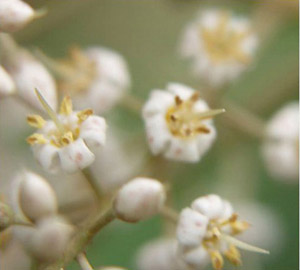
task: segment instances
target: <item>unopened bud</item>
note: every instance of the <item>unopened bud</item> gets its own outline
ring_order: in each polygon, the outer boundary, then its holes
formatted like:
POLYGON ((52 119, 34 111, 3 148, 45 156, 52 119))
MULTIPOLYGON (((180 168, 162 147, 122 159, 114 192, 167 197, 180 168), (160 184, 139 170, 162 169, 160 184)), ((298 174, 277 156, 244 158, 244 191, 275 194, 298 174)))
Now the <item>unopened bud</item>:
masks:
POLYGON ((13 224, 14 220, 14 214, 12 210, 7 204, 0 202, 0 232, 4 231, 7 228, 13 224))
POLYGON ((0 98, 3 97, 13 94, 15 91, 15 86, 13 81, 9 74, 8 74, 2 66, 0 66, 0 98))
POLYGON ((114 205, 116 214, 118 218, 124 221, 129 222, 135 222, 149 218, 154 215, 158 213, 165 201, 166 196, 164 188, 162 184, 158 181, 153 179, 143 178, 135 178, 135 179, 126 184, 118 191, 116 199, 114 205))
POLYGON ((50 217, 43 219, 38 222, 36 230, 32 236, 30 244, 30 250, 33 256, 41 261, 48 262, 52 262, 60 259, 63 255, 67 247, 73 232, 73 227, 63 219, 59 217, 50 217))
POLYGON ((126 269, 121 267, 115 266, 108 266, 106 267, 102 267, 96 269, 98 270, 126 270, 126 269))
POLYGON ((1 0, 0 3, 0 31, 5 32, 13 32, 17 31, 21 29, 27 24, 35 17, 35 13, 33 9, 26 3, 22 1, 18 0, 1 0))
POLYGON ((34 221, 48 215, 56 214, 57 210, 57 203, 55 194, 52 188, 45 179, 38 175, 31 172, 23 172, 25 173, 21 176, 22 178, 19 188, 19 200, 20 206, 22 210, 26 217, 34 221))

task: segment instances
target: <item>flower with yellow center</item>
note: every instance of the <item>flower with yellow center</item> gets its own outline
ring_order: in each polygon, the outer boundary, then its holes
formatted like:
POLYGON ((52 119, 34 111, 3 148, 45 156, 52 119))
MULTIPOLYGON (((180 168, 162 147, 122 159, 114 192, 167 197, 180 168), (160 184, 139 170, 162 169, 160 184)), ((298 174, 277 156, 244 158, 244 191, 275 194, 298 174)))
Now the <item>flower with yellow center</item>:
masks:
POLYGON ((219 270, 223 268, 224 263, 223 256, 231 263, 236 266, 241 265, 241 254, 237 248, 255 252, 268 254, 268 251, 252 246, 238 240, 233 237, 248 229, 249 225, 247 222, 239 220, 237 214, 234 213, 231 204, 227 201, 222 199, 216 195, 208 195, 197 199, 192 203, 191 208, 185 208, 181 212, 177 229, 177 238, 179 245, 179 253, 186 264, 197 269, 203 267, 211 261, 214 269, 219 270))
POLYGON ((209 149, 216 137, 216 131, 212 121, 212 117, 225 111, 223 109, 217 110, 210 110, 205 101, 200 98, 198 92, 184 85, 176 83, 170 83, 167 87, 167 91, 161 90, 152 90, 150 98, 144 106, 143 111, 143 116, 145 121, 148 140, 150 149, 154 155, 163 154, 166 158, 176 160, 190 162, 197 162, 209 149))
POLYGON ((208 10, 200 13, 198 18, 193 22, 189 24, 185 31, 181 46, 181 52, 183 56, 192 59, 195 73, 201 76, 214 86, 218 86, 224 83, 232 80, 239 76, 241 72, 245 70, 253 60, 253 56, 257 46, 257 39, 251 28, 249 21, 242 17, 235 16, 228 11, 222 10, 208 10))
POLYGON ((65 97, 61 104, 60 110, 57 115, 47 103, 38 91, 36 91, 38 97, 41 103, 49 115, 51 119, 46 121, 40 115, 29 115, 27 118, 28 124, 37 129, 37 132, 28 137, 27 141, 32 147, 34 155, 44 169, 51 172, 55 172, 60 169, 71 173, 84 168, 92 164, 95 158, 94 153, 90 150, 96 147, 104 145, 106 136, 106 123, 104 118, 93 115, 93 111, 89 109, 77 112, 72 110, 72 102, 69 97, 65 97))

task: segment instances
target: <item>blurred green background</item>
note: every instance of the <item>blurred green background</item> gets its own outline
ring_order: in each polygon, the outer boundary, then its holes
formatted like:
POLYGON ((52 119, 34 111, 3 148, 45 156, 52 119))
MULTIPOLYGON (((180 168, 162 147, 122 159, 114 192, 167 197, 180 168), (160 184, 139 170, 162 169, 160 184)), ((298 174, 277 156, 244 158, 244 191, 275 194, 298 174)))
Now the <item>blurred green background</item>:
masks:
MULTIPOLYGON (((199 89, 201 83, 191 76, 189 63, 181 60, 177 52, 180 35, 186 24, 193 19, 198 10, 207 6, 217 7, 221 6, 252 17, 261 38, 260 47, 254 67, 243 75, 236 83, 227 89, 226 96, 265 120, 283 104, 290 100, 298 99, 298 10, 291 0, 273 1, 265 1, 265 7, 262 0, 216 1, 176 0, 33 0, 28 2, 34 7, 47 7, 49 12, 46 17, 33 23, 15 36, 21 44, 31 47, 39 47, 49 55, 55 57, 63 57, 70 45, 76 44, 83 47, 93 45, 107 46, 120 52, 127 59, 132 78, 132 94, 144 100, 152 88, 163 88, 169 81, 178 81, 199 89)), ((267 256, 243 254, 246 256, 260 256, 263 262, 262 268, 253 270, 298 270, 298 185, 274 180, 267 173, 262 162, 260 152, 260 142, 223 121, 221 115, 217 120, 218 138, 214 146, 199 164, 190 165, 166 162, 168 174, 174 185, 173 201, 178 210, 188 205, 198 196, 208 193, 218 193, 233 201, 248 200, 256 200, 273 209, 278 215, 282 223, 285 237, 279 254, 267 256)), ((117 222, 104 229, 88 249, 87 255, 93 265, 119 265, 134 270, 134 256, 139 247, 147 241, 160 235, 164 229, 159 217, 134 225, 117 222)), ((143 136, 143 124, 139 116, 119 106, 107 115, 110 126, 116 126, 129 136, 143 136)), ((74 264, 66 269, 80 269, 74 264)), ((249 269, 246 264, 242 269, 249 269)), ((234 269, 230 266, 226 269, 234 269)))

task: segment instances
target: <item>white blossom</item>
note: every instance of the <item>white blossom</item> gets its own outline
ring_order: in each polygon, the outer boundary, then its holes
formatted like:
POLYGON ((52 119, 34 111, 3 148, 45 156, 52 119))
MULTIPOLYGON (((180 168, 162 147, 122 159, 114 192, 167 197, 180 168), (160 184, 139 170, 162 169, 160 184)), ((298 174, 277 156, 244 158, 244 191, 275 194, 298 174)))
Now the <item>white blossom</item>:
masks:
POLYGON ((4 66, 14 81, 16 88, 18 94, 31 106, 39 110, 42 110, 42 107, 35 93, 35 89, 39 89, 44 97, 53 109, 56 110, 57 106, 57 91, 55 81, 45 67, 36 59, 30 54, 26 51, 21 49, 15 51, 13 56, 8 56, 5 60, 4 66))
POLYGON ((123 57, 118 53, 109 49, 101 47, 91 47, 81 51, 80 49, 74 48, 70 51, 70 59, 66 60, 60 62, 61 67, 65 70, 67 79, 62 79, 61 88, 71 94, 76 108, 82 109, 86 107, 90 107, 97 113, 102 113, 111 109, 115 104, 119 102, 130 86, 130 78, 127 65, 123 57))
POLYGON ((27 142, 31 145, 34 155, 43 168, 47 171, 52 172, 56 172, 60 169, 67 172, 72 173, 85 168, 92 164, 95 158, 92 150, 96 147, 104 145, 106 137, 106 123, 104 118, 93 115, 93 111, 89 109, 81 111, 73 111, 72 106, 72 102, 69 97, 65 97, 61 105, 60 111, 57 115, 48 107, 48 112, 52 119, 47 121, 38 115, 31 115, 26 118, 30 125, 38 129, 37 132, 27 138, 27 142))
POLYGON ((267 125, 266 129, 267 137, 262 147, 265 164, 271 175, 278 179, 286 179, 292 181, 298 180, 299 170, 299 106, 297 102, 291 102, 280 109, 271 119, 267 125))
POLYGON ((225 110, 210 110, 207 104, 203 99, 199 98, 199 93, 184 85, 176 83, 169 83, 166 90, 153 90, 149 99, 144 106, 143 111, 143 117, 145 122, 148 142, 151 151, 154 155, 163 154, 166 158, 180 161, 191 162, 198 162, 204 154, 209 150, 216 137, 216 131, 211 118, 225 110))
POLYGON ((211 9, 211 10, 202 11, 195 20, 188 25, 185 30, 183 36, 180 49, 182 56, 191 60, 195 75, 199 76, 215 87, 235 79, 250 65, 257 47, 257 37, 251 28, 250 21, 246 18, 239 16, 235 16, 228 11, 224 10, 211 9))
POLYGON ((1 0, 0 3, 0 31, 3 32, 14 32, 20 30, 32 20, 35 18, 35 13, 33 9, 26 3, 22 1, 18 0, 1 0))
POLYGON ((164 203, 166 198, 166 194, 163 185, 158 181, 153 179, 147 178, 143 178, 139 177, 132 180, 124 185, 118 192, 114 203, 114 207, 116 214, 118 218, 127 222, 135 222, 149 218, 158 213, 162 207, 164 203))
POLYGON ((181 212, 177 229, 177 237, 179 245, 179 252, 181 257, 188 266, 202 269, 211 260, 214 269, 222 269, 224 263, 223 259, 223 255, 234 265, 241 265, 241 256, 237 248, 263 253, 267 253, 267 251, 251 246, 232 237, 245 231, 249 226, 248 222, 239 221, 237 214, 234 213, 231 204, 227 201, 222 199, 216 195, 208 195, 197 199, 192 203, 191 208, 185 208, 181 212))
POLYGON ((15 93, 16 88, 14 83, 11 77, 1 65, 0 68, 0 98, 10 95, 14 93, 15 93))

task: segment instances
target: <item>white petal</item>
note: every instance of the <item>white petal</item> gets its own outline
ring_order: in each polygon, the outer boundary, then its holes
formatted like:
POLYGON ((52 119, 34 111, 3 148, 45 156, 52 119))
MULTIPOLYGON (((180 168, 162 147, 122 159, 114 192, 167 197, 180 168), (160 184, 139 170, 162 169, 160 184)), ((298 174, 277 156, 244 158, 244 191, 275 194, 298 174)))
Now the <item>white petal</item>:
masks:
POLYGON ((188 140, 184 140, 179 138, 173 137, 172 136, 171 142, 164 154, 166 158, 182 161, 191 162, 195 162, 199 161, 199 151, 197 145, 197 140, 192 139, 188 140))
POLYGON ((205 234, 207 229, 208 219, 207 217, 189 208, 186 208, 181 211, 177 228, 177 238, 179 242, 180 245, 184 248, 188 248, 198 246, 201 242, 205 234))
POLYGON ((210 149, 216 138, 216 131, 214 126, 208 124, 207 127, 209 128, 210 132, 206 134, 200 134, 197 136, 197 140, 198 158, 199 159, 210 149))
POLYGON ((172 82, 174 83, 169 83, 167 86, 168 91, 169 91, 175 95, 173 96, 178 96, 182 99, 185 100, 191 97, 194 92, 195 92, 194 89, 191 88, 185 85, 178 83, 176 83, 172 82))
POLYGON ((14 93, 16 89, 15 90, 15 85, 12 79, 8 73, 5 70, 1 65, 0 67, 0 98, 5 96, 10 95, 14 93))
POLYGON ((203 247, 201 244, 198 248, 192 250, 187 252, 182 256, 184 261, 189 265, 193 267, 195 267, 200 270, 205 268, 210 261, 210 257, 207 251, 203 247))
POLYGON ((79 139, 60 149, 58 153, 60 158, 61 164, 62 169, 66 171, 67 172, 72 173, 85 168, 92 164, 95 158, 94 154, 91 152, 82 139, 79 139))
POLYGON ((224 210, 224 201, 217 195, 212 194, 210 195, 204 196, 197 199, 192 203, 192 209, 211 219, 217 219, 222 217, 224 210))
POLYGON ((153 154, 156 155, 160 153, 165 150, 170 140, 172 135, 170 133, 167 126, 166 127, 166 123, 164 115, 158 114, 157 115, 149 117, 150 118, 145 118, 146 130, 147 134, 147 138, 150 149, 153 154))
POLYGON ((106 122, 104 118, 97 116, 93 115, 91 116, 90 116, 81 124, 80 129, 80 137, 85 140, 85 141, 89 147, 91 147, 100 146, 105 144, 106 136, 106 129, 107 127, 106 122))

